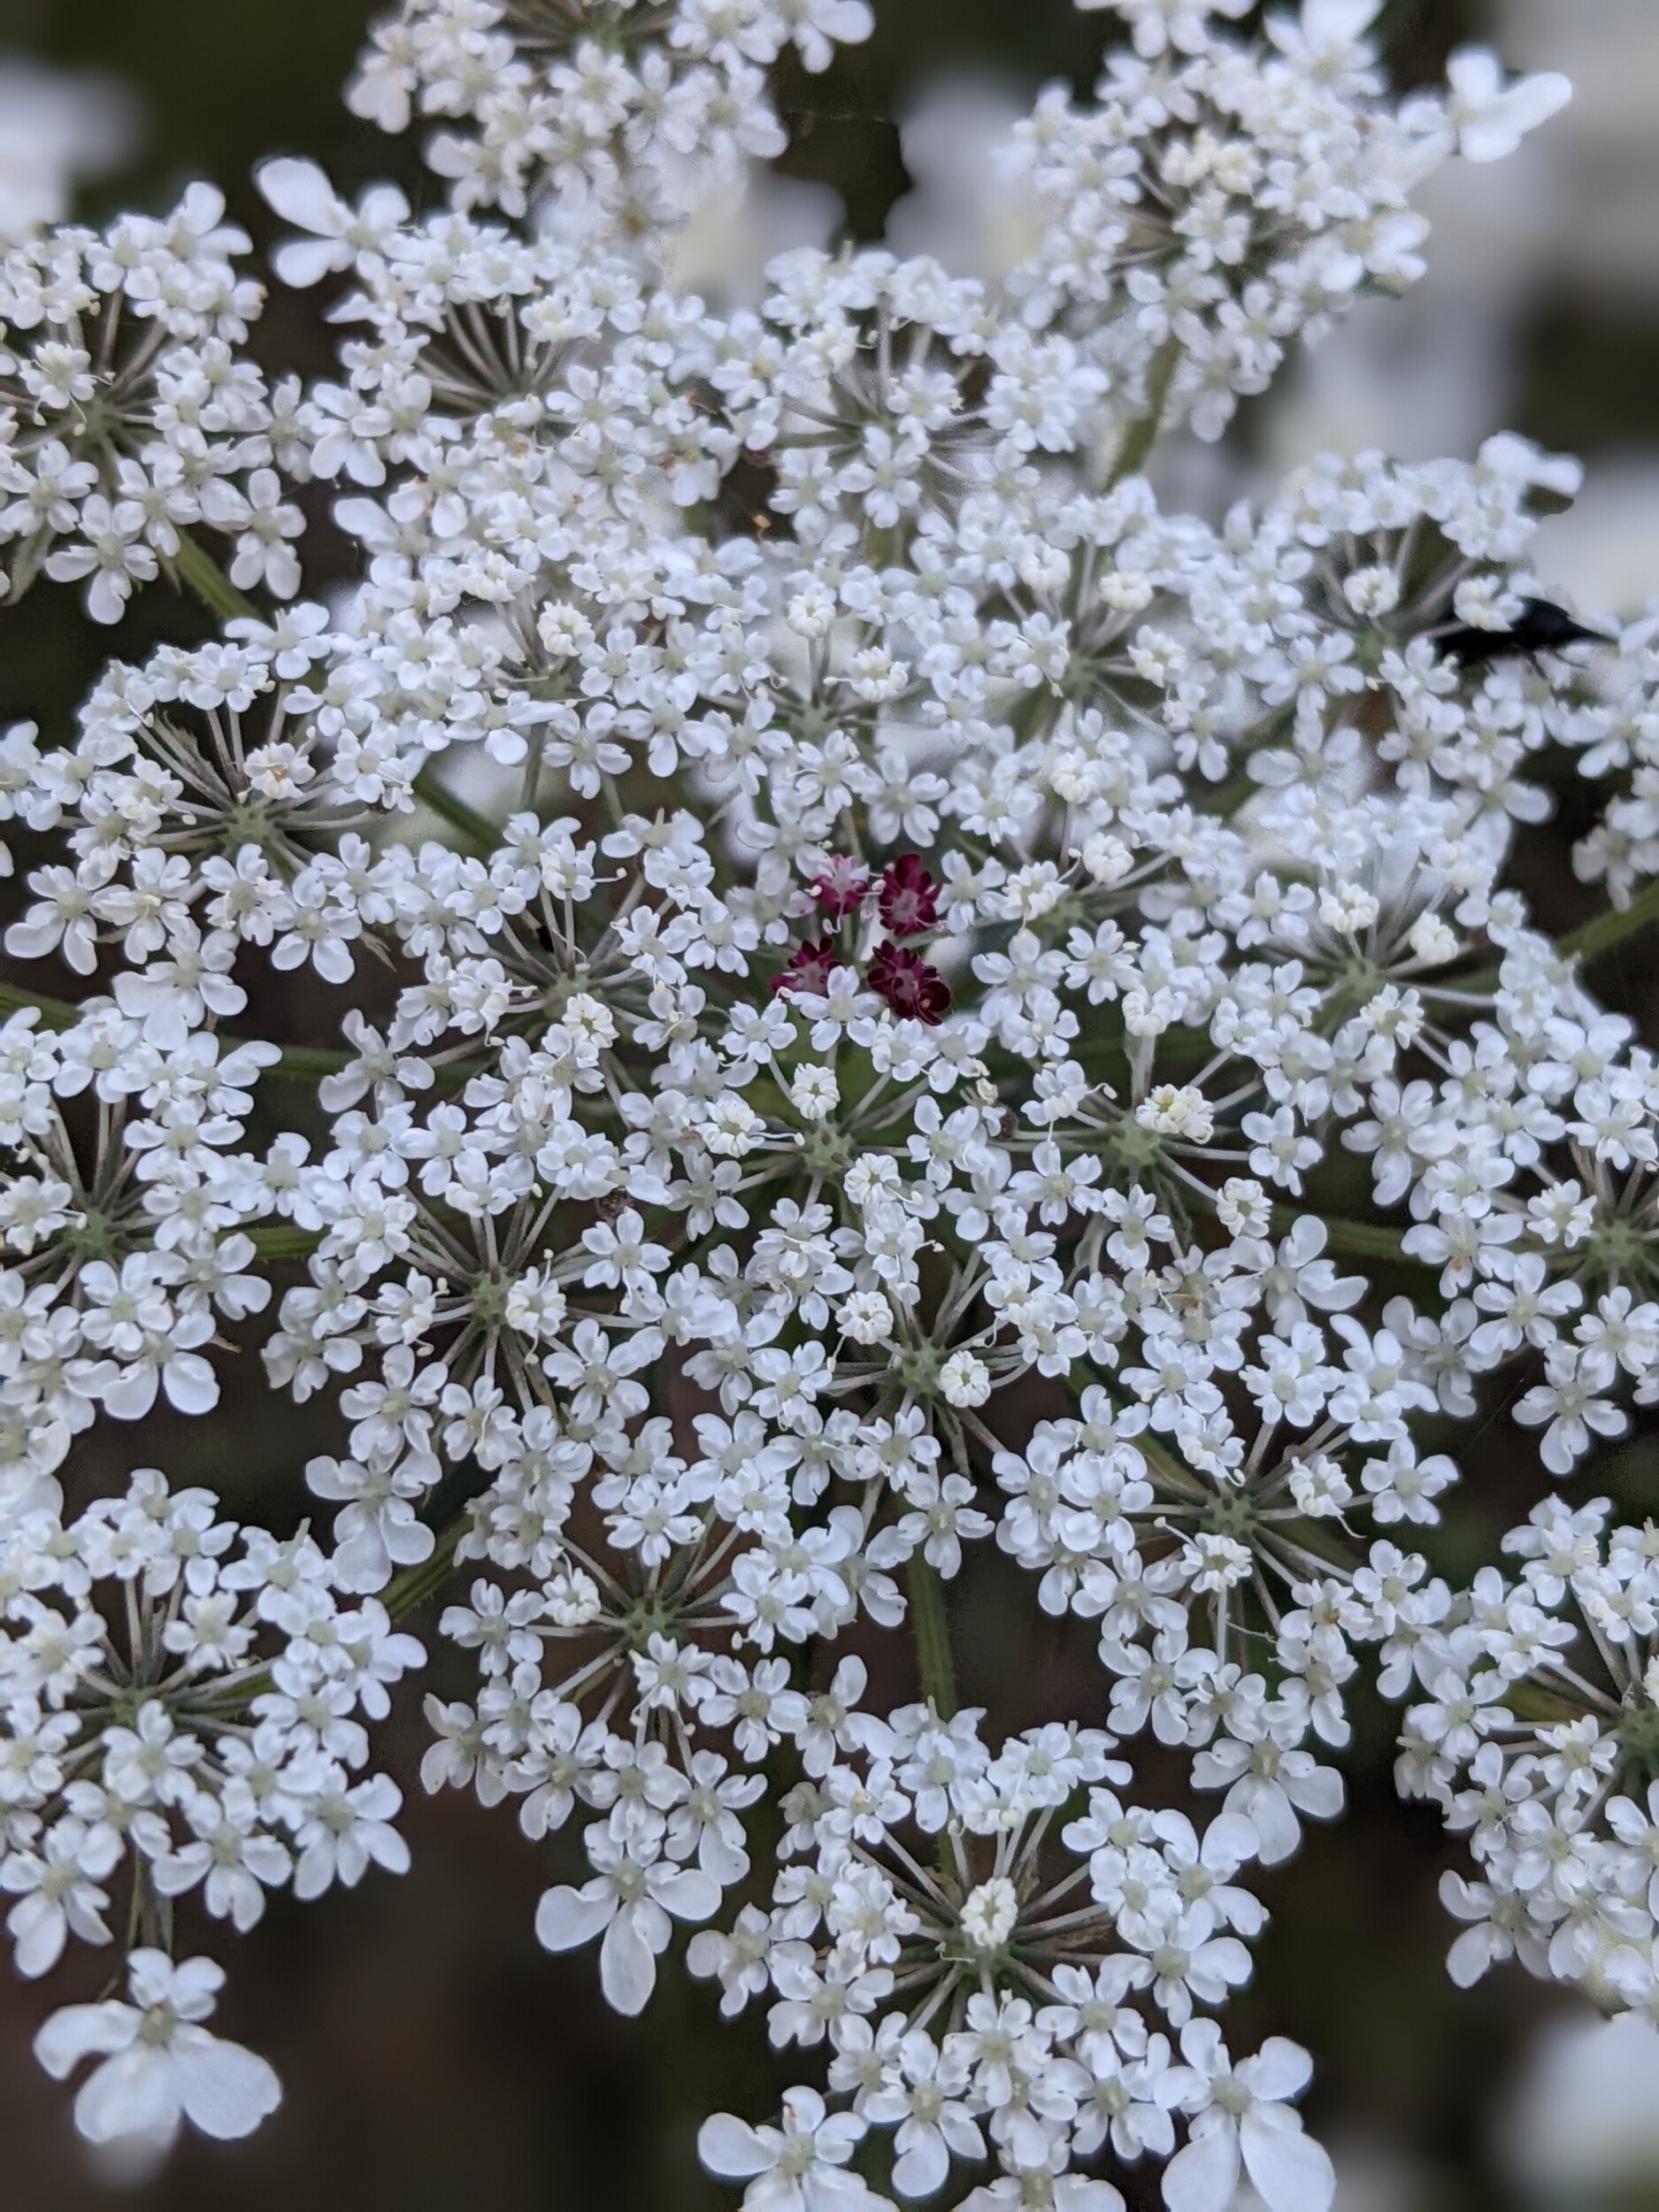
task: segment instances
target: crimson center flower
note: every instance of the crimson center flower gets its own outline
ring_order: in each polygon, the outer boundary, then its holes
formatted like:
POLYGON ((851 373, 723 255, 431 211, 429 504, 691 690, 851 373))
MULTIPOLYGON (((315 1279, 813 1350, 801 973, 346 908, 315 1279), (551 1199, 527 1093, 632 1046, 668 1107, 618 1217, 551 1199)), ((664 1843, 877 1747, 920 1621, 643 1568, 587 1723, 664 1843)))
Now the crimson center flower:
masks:
POLYGON ((799 989, 816 994, 825 993, 831 971, 841 962, 833 941, 808 941, 796 947, 787 966, 772 979, 772 987, 774 994, 785 994, 799 989))
POLYGON ((871 883, 867 870, 856 859, 844 856, 833 856, 809 887, 829 918, 838 920, 856 910, 867 895, 871 883))
POLYGON ((935 926, 938 920, 938 887, 917 854, 903 854, 884 871, 877 900, 882 922, 894 937, 915 936, 935 926))
POLYGON ((952 995, 941 973, 915 953, 887 940, 878 945, 872 957, 868 973, 869 987, 898 1015, 913 1018, 929 1025, 936 1025, 949 1009, 952 995))

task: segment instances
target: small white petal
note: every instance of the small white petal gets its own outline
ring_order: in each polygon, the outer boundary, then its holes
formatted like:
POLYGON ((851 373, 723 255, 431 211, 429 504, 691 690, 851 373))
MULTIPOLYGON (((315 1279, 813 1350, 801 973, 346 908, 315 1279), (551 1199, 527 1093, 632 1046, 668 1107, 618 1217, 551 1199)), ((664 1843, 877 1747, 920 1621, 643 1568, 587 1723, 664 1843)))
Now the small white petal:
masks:
POLYGON ((177 2032, 174 2041, 180 2098, 187 2118, 204 2133, 217 2139, 236 2139, 251 2133, 280 2101, 281 2091, 278 2075, 265 2059, 242 2047, 186 2027, 177 2032))
POLYGON ((1330 2159, 1321 2145, 1304 2133, 1295 2115, 1278 2104, 1248 2110, 1239 2126, 1245 2170, 1271 2212, 1327 2212, 1335 2193, 1335 2176, 1330 2159))
POLYGON ((606 1930, 601 1950, 601 1985, 607 2000, 617 2011, 632 2017, 643 2010, 655 1987, 657 1959, 637 1922, 637 1909, 626 1909, 616 1915, 606 1930))
POLYGON ((564 1885, 544 1893, 538 1905, 534 1924, 537 1939, 545 1948, 556 1953, 579 1947, 598 1935, 609 1924, 615 1912, 615 1900, 608 1886, 598 1896, 589 1893, 595 1886, 591 1885, 583 1892, 564 1885))
POLYGON ((767 2170, 775 2163, 773 2154, 749 2124, 731 2114, 720 2113, 710 2116, 703 2124, 697 2139, 700 2161, 710 2172, 725 2178, 746 2178, 767 2170))
POLYGON ((1227 2212, 1237 2184, 1240 2162, 1238 2132, 1234 2124, 1229 2123, 1192 2140, 1171 2161, 1163 2176, 1163 2192, 1169 2212, 1227 2212))
POLYGON ((255 180, 261 196, 280 217, 303 229, 331 237, 337 232, 343 210, 324 171, 315 162, 294 157, 280 157, 262 162, 255 171, 255 180))

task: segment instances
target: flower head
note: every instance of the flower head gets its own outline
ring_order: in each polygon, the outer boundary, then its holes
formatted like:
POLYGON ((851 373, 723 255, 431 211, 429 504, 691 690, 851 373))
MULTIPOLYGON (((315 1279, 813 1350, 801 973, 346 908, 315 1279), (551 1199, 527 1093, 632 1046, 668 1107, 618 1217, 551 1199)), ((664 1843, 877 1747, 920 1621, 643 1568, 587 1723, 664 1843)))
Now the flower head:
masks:
POLYGON ((951 995, 941 974, 912 950, 898 947, 889 939, 879 943, 870 961, 868 978, 871 988, 899 1016, 915 1018, 931 1026, 938 1024, 950 1009, 951 995))
POLYGON ((36 2056, 54 2078, 65 2078, 87 2057, 102 2058, 75 2099, 75 2121, 80 2132, 94 2144, 135 2137, 165 2146, 172 2140, 183 2119, 211 2138, 236 2139, 250 2133, 280 2101, 280 2084, 267 2062, 237 2045, 214 2037, 200 2024, 211 2016, 224 1972, 209 1960, 197 1958, 176 1966, 162 1951, 140 1947, 127 1960, 131 2003, 114 2000, 65 2008, 51 2016, 35 2039, 36 2056))

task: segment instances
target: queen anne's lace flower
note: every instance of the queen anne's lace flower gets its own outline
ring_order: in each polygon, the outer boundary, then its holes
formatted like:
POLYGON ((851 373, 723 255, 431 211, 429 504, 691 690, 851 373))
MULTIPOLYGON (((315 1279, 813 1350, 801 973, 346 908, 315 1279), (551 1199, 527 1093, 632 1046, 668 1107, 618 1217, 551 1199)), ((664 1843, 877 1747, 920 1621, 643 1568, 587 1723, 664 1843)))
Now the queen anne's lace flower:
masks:
POLYGON ((166 570, 190 578, 212 561, 190 532, 202 526, 231 538, 230 576, 238 588, 265 584, 280 598, 292 597, 301 580, 292 541, 303 526, 299 509, 284 499, 281 473, 303 478, 306 453, 291 419, 297 380, 271 391, 257 365, 237 354, 263 304, 263 288, 236 273, 232 257, 249 249, 246 234, 223 223, 224 200, 216 188, 196 183, 167 219, 125 216, 104 234, 59 227, 0 255, 0 597, 26 589, 37 574, 87 582, 86 606, 98 622, 119 622, 133 588, 166 570))
POLYGON ((1112 2170, 1153 2159, 1172 2212, 1223 2212, 1242 2175, 1273 2212, 1325 2212, 1332 2170, 1293 2110, 1310 2062, 1279 2037, 1234 2063, 1211 2016, 1247 1978, 1265 1914, 1250 1885, 1342 1809, 1348 1686, 1366 1668, 1406 1709, 1400 1780, 1469 1835, 1479 1879, 1449 1883, 1460 1980, 1510 1952, 1617 2005, 1654 2008, 1659 1640, 1652 1531, 1550 1505, 1459 1594, 1414 1548, 1458 1480, 1455 1425, 1507 1402, 1548 1471, 1568 1477, 1659 1394, 1659 1079, 1505 878, 1519 829, 1549 816, 1553 746, 1610 791, 1577 860, 1623 904, 1658 866, 1653 618, 1606 641, 1540 629, 1528 541, 1578 472, 1508 434, 1462 463, 1318 458, 1217 526, 1162 509, 1141 464, 1171 424, 1208 435, 1363 291, 1411 282, 1425 231, 1409 194, 1451 152, 1494 157, 1564 95, 1464 54, 1444 95, 1388 104, 1368 38, 1375 0, 1310 0, 1246 44, 1229 6, 1114 0, 1132 35, 1087 105, 1048 92, 1007 155, 1030 251, 995 281, 873 250, 784 255, 758 307, 719 315, 664 278, 674 227, 734 166, 782 143, 764 73, 791 45, 811 70, 872 27, 864 0, 609 0, 582 8, 408 0, 365 58, 351 104, 392 130, 422 119, 449 204, 417 217, 389 187, 347 204, 311 163, 265 164, 281 283, 331 286, 338 373, 271 389, 239 351, 259 300, 205 187, 170 220, 47 234, 0 269, 0 526, 10 589, 85 579, 100 617, 164 567, 226 618, 212 641, 109 666, 69 739, 0 736, 0 813, 34 841, 5 949, 85 983, 78 1002, 13 991, 0 1033, 0 1891, 19 1970, 47 1974, 71 1941, 126 1949, 131 1998, 58 2012, 39 2040, 89 2135, 246 2132, 276 2098, 265 2064, 204 2029, 219 1970, 171 1962, 175 1903, 246 1931, 281 1886, 307 1899, 408 1863, 372 1732, 425 1651, 396 1622, 426 1596, 477 1686, 428 1710, 424 1784, 507 1803, 549 1863, 534 1932, 554 1952, 595 1946, 603 1996, 637 2013, 677 1949, 728 2017, 754 2006, 806 2074, 780 2117, 708 2121, 703 2161, 772 2212, 917 2200, 1113 2212, 1112 2170), (92 1496, 78 1441, 97 1423, 215 1409, 236 1333, 256 1337, 270 1387, 339 1414, 276 1533, 149 1471, 92 1496), (999 1554, 1102 1669, 1092 1724, 1036 1709, 1005 1735, 956 1698, 949 1586, 999 1554), (255 1042, 264 969, 354 994, 331 1052, 255 1042), (289 485, 311 479, 364 557, 354 591, 306 600, 289 485), (909 1630, 915 1688, 871 1704, 861 1646, 909 1630), (1145 1802, 1134 1757, 1147 1738, 1180 1762, 1189 1802, 1145 1802))
POLYGON ((199 2024, 211 2014, 223 1971, 208 1959, 194 1959, 175 1966, 162 1951, 146 1947, 133 1950, 127 1962, 132 2003, 112 2001, 67 2007, 49 2019, 36 2039, 36 2055, 49 2073, 62 2079, 90 2055, 104 2059, 84 2082, 75 2102, 76 2123, 84 2137, 95 2143, 139 2137, 165 2148, 176 2135, 181 2118, 211 2137, 226 2140, 249 2135, 278 2104, 280 2090, 274 2072, 262 2057, 211 2034, 199 2024))

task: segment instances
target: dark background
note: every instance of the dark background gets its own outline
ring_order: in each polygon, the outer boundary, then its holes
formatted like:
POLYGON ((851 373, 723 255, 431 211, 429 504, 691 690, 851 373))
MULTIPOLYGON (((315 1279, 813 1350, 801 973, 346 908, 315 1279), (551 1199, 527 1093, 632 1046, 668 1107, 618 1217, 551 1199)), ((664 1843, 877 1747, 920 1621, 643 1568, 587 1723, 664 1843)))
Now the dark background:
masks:
MULTIPOLYGON (((192 2138, 159 2177, 95 2170, 27 2047, 50 1998, 0 1970, 0 2200, 21 2212, 88 2212, 117 2200, 173 2211, 436 2212, 480 2197, 549 2212, 697 2212, 733 2200, 698 2173, 693 2141, 699 2117, 719 2105, 762 2116, 781 2085, 818 2076, 816 2053, 783 2063, 767 2051, 759 2012, 728 2028, 708 1992, 667 1963, 645 2021, 619 2022, 598 1998, 594 1953, 549 1959, 530 1932, 548 1865, 502 1809, 420 1794, 419 1696, 405 1694, 381 1750, 405 1788, 415 1870, 301 1909, 280 1895, 251 1939, 206 1938, 232 1976, 219 2024, 266 2052, 284 2076, 286 2103, 252 2146, 223 2152, 192 2138)), ((1224 2024, 1235 2051, 1277 2030, 1308 2044, 1318 2069, 1308 2114, 1340 2160, 1342 2212, 1659 2205, 1659 2182, 1633 2181, 1617 2195, 1547 2184, 1512 2116, 1529 2103, 1540 2023, 1573 2006, 1510 1969, 1460 1997, 1442 1973, 1451 1930, 1434 1897, 1439 1868, 1453 1860, 1429 1814, 1399 1807, 1387 1782, 1391 1716, 1361 1704, 1347 1818, 1265 1883, 1275 1921, 1224 2024)), ((1643 216, 1659 208, 1659 151, 1591 121, 1515 196, 1472 233, 1407 342, 1441 380, 1432 405, 1472 440, 1501 423, 1583 453, 1592 467, 1588 519, 1560 545, 1559 568, 1599 603, 1636 606, 1659 582, 1659 526, 1640 490, 1659 436, 1659 259, 1643 216), (1490 237, 1507 240, 1513 278, 1494 290, 1490 237)), ((389 141, 348 116, 338 96, 371 10, 348 0, 4 0, 0 50, 119 74, 140 91, 148 125, 139 153, 77 203, 90 219, 127 205, 160 207, 190 177, 211 177, 262 242, 271 226, 246 177, 263 152, 312 154, 345 187, 393 174, 418 202, 435 196, 410 140, 389 141)), ((941 72, 973 68, 1022 93, 1058 74, 1087 82, 1113 18, 1078 15, 1062 0, 883 0, 877 37, 822 79, 790 76, 781 96, 801 134, 784 166, 838 188, 856 234, 879 237, 889 205, 909 188, 896 121, 941 72)), ((992 1562, 979 1564, 956 1601, 964 1696, 1013 1728, 1056 1710, 1100 1717, 1099 1671, 992 1562)), ((1492 35, 1526 65, 1607 69, 1607 40, 1653 0, 1391 0, 1379 26, 1402 81, 1430 80, 1457 42, 1492 35)), ((146 1431, 139 1455, 221 1489, 237 1510, 291 1517, 301 1460, 322 1446, 319 1419, 262 1393, 254 1372, 227 1468, 227 1420, 146 1431)), ((1387 390, 1394 337, 1349 344, 1294 396, 1246 406, 1225 455, 1189 464, 1201 498, 1323 442, 1365 386, 1387 390)), ((110 648, 67 591, 43 588, 0 619, 0 720, 27 712, 57 737, 110 648)), ((1471 1573, 1539 1494, 1529 1453, 1502 1419, 1467 1454, 1471 1484, 1435 1555, 1448 1574, 1471 1573)), ((1522 872, 1547 923, 1568 927, 1587 910, 1557 830, 1532 840, 1522 872)), ((323 372, 327 343, 279 291, 258 340, 270 360, 323 372)), ((1659 1498, 1654 1444, 1641 1437, 1606 1458, 1594 1479, 1642 1514, 1659 1498)), ((200 616, 159 587, 141 596, 119 643, 134 658, 151 638, 201 634, 200 616)), ((1647 998, 1642 950, 1596 981, 1615 1003, 1647 998)), ((1125 2180, 1134 2206, 1157 2203, 1152 2175, 1125 2180)), ((131 1438, 109 1442, 112 1473, 131 1463, 131 1438)), ((1659 49, 1632 56, 1653 93, 1659 49)))

